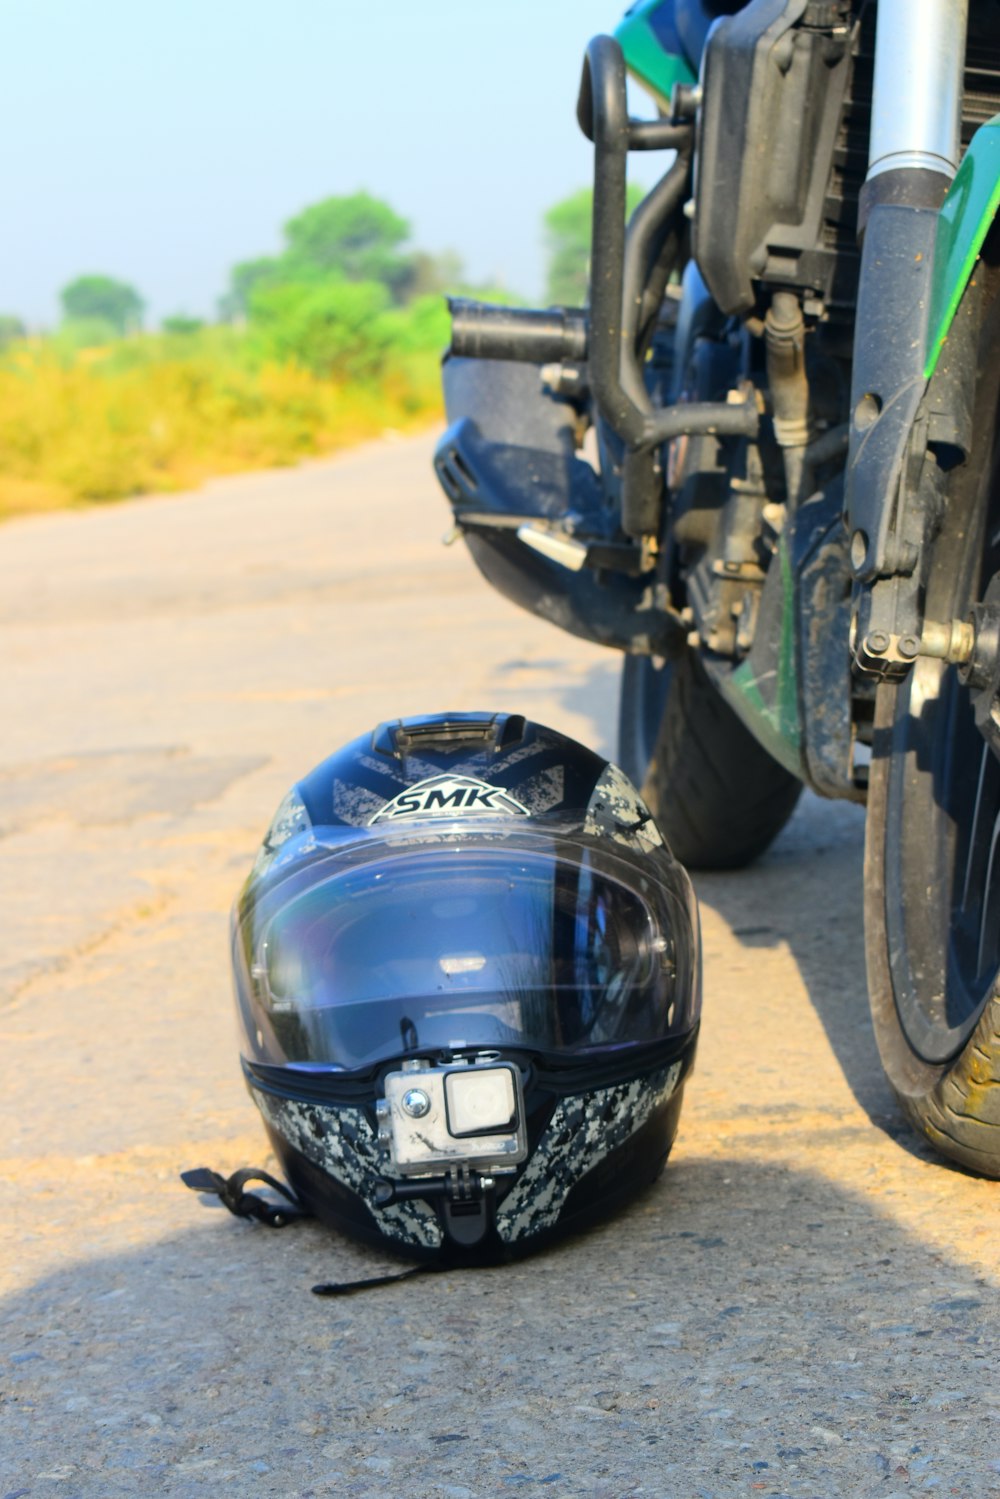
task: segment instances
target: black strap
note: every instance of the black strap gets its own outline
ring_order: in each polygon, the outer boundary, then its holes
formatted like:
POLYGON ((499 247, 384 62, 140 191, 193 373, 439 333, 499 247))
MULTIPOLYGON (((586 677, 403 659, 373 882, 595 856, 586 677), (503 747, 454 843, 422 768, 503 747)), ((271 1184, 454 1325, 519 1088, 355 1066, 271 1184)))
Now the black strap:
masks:
POLYGON ((237 1217, 255 1219, 275 1228, 285 1227, 290 1222, 311 1216, 298 1200, 290 1188, 263 1170, 256 1168, 243 1168, 226 1178, 208 1168, 203 1167, 181 1172, 181 1181, 193 1191, 217 1195, 224 1205, 237 1217), (263 1197, 244 1191, 247 1182, 262 1182, 285 1198, 288 1205, 271 1203, 263 1197))
POLYGON ((340 1283, 322 1283, 312 1287, 313 1294, 324 1297, 335 1297, 349 1295, 356 1292, 402 1281, 425 1273, 439 1273, 452 1267, 446 1264, 420 1264, 396 1273, 340 1283))
MULTIPOLYGON (((227 1177, 203 1167, 181 1172, 181 1181, 194 1192, 216 1195, 234 1215, 243 1218, 254 1218, 278 1229, 293 1221, 311 1216, 287 1186, 266 1172, 257 1168, 244 1168, 227 1177), (276 1205, 257 1195, 244 1190, 246 1182, 261 1181, 287 1200, 288 1206, 276 1205)), ((403 1281, 418 1275, 452 1270, 458 1267, 446 1262, 414 1265, 395 1273, 365 1278, 356 1281, 321 1283, 312 1287, 313 1294, 323 1297, 338 1297, 403 1281)))

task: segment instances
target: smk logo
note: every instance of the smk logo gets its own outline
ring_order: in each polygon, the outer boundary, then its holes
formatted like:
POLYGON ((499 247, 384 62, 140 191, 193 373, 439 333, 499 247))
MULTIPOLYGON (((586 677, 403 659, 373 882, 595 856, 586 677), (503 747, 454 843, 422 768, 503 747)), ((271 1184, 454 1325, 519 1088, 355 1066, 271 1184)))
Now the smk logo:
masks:
POLYGON ((379 810, 371 820, 370 825, 382 821, 421 817, 446 817, 476 815, 529 815, 528 810, 503 788, 466 776, 442 774, 418 783, 400 793, 379 810))

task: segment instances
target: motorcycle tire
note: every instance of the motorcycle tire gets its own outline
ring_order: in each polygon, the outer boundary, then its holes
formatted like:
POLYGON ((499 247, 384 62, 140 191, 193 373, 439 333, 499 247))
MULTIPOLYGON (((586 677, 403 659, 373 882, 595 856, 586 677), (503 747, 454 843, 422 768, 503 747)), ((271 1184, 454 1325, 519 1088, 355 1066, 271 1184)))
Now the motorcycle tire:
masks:
POLYGON ((690 651, 658 668, 648 656, 626 656, 622 673, 619 718, 619 764, 641 790, 676 857, 688 868, 708 870, 736 869, 747 865, 765 850, 788 820, 800 795, 801 783, 759 744, 711 683, 695 651, 690 651))
MULTIPOLYGON (((938 1151, 979 1174, 1000 1178, 1000 845, 1000 759, 976 726, 971 698, 955 667, 920 658, 902 683, 881 685, 878 690, 867 815, 865 866, 865 931, 870 1007, 883 1069, 905 1115, 938 1151)), ((932 619, 963 618, 1000 565, 1000 300, 997 296, 981 350, 971 455, 951 476, 943 523, 934 541, 925 615, 932 619)))

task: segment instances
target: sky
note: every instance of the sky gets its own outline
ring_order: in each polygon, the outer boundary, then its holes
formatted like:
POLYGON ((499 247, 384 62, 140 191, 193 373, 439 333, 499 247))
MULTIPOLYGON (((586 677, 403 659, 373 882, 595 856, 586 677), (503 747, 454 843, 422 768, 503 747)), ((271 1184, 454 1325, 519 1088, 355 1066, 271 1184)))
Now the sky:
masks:
POLYGON ((0 309, 41 328, 58 321, 58 290, 80 273, 103 272, 131 282, 148 302, 147 325, 175 312, 211 317, 233 263, 279 249, 282 223, 312 201, 363 189, 384 198, 412 224, 414 244, 433 252, 457 250, 471 279, 496 281, 529 298, 541 297, 545 273, 541 221, 545 208, 590 180, 590 150, 574 120, 583 49, 591 35, 614 28, 628 0, 209 0, 0 0, 0 53, 5 59, 0 104, 0 159, 5 213, 0 245, 0 309))

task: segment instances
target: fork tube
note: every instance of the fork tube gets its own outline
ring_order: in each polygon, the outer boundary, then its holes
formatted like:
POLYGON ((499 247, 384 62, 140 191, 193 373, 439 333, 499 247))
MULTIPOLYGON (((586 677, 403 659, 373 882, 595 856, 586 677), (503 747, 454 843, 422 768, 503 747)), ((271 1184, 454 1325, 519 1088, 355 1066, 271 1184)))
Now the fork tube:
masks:
POLYGON ((961 112, 968 0, 878 0, 873 104, 868 179, 896 169, 929 170, 952 178, 958 170, 961 112))

